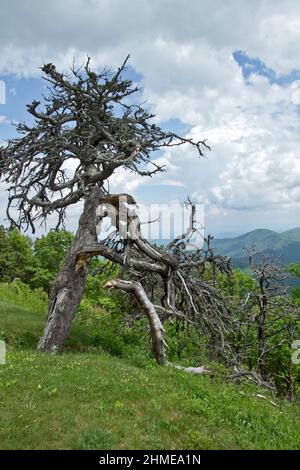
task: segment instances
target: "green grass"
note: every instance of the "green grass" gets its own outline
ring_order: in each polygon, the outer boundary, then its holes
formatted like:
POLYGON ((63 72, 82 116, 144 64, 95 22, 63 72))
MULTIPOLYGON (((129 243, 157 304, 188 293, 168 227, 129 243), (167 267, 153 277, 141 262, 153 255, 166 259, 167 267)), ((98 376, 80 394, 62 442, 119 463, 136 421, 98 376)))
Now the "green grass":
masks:
MULTIPOLYGON (((4 339, 8 345, 16 349, 35 349, 38 341, 42 334, 45 323, 47 308, 47 301, 45 293, 41 290, 32 291, 20 282, 16 281, 9 285, 0 283, 0 339, 4 339)), ((88 329, 76 324, 75 324, 72 330, 72 334, 67 343, 66 350, 78 351, 92 349, 88 329)))
POLYGON ((88 351, 88 344, 83 327, 79 328, 69 343, 69 350, 60 356, 35 354, 33 347, 43 328, 44 308, 33 303, 30 308, 19 305, 17 300, 4 295, 0 288, 2 295, 0 306, 0 333, 8 339, 8 351, 7 364, 0 366, 0 449, 236 449, 300 449, 300 412, 299 405, 277 400, 276 408, 268 401, 255 396, 259 389, 249 385, 236 386, 228 381, 224 372, 216 374, 214 378, 206 376, 193 376, 177 369, 157 367, 150 359, 138 366, 132 361, 97 352, 77 352, 83 337, 81 351, 88 351), (24 344, 18 340, 28 333, 34 335, 24 344), (75 352, 71 347, 75 343, 75 352))

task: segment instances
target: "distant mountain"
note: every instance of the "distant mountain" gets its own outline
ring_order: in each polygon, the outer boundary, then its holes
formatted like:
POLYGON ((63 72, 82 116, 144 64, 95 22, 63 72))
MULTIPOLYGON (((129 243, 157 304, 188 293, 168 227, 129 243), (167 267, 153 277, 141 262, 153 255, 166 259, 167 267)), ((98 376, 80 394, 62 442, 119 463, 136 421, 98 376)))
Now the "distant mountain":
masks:
POLYGON ((216 239, 213 240, 212 245, 218 253, 231 257, 233 262, 233 265, 242 269, 248 267, 248 260, 244 248, 255 246, 257 254, 256 256, 266 255, 279 257, 281 265, 286 265, 293 262, 300 262, 300 228, 296 228, 280 233, 266 229, 258 229, 237 237, 230 238, 216 239))

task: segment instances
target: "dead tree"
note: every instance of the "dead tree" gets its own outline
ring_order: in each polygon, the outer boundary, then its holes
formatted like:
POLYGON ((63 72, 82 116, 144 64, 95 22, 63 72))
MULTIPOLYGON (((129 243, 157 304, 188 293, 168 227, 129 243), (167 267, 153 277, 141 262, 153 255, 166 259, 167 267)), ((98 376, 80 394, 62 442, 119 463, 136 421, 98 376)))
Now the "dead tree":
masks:
POLYGON ((231 320, 227 301, 218 286, 216 276, 219 272, 231 275, 230 259, 215 254, 210 246, 211 237, 206 238, 207 247, 190 250, 186 249, 192 235, 196 230, 195 207, 189 200, 189 205, 191 209, 191 218, 190 225, 185 233, 174 239, 165 248, 159 248, 149 243, 143 236, 141 232, 141 224, 135 208, 128 208, 127 195, 121 194, 116 205, 117 195, 113 197, 114 203, 112 208, 108 207, 112 201, 112 197, 103 198, 99 207, 100 219, 107 217, 114 218, 113 226, 116 230, 101 243, 94 243, 83 247, 77 254, 77 270, 85 270, 87 260, 94 256, 101 256, 120 266, 118 277, 105 285, 109 288, 117 288, 131 293, 142 307, 149 320, 153 349, 158 364, 166 364, 164 331, 160 317, 166 319, 179 319, 184 322, 193 324, 207 339, 212 338, 214 343, 221 350, 226 349, 226 336, 231 330, 231 320), (211 267, 210 277, 206 274, 211 267))
POLYGON ((265 358, 267 350, 266 345, 266 325, 270 308, 274 303, 272 299, 286 294, 286 287, 282 283, 286 277, 283 273, 278 261, 273 259, 269 259, 264 256, 256 263, 252 260, 255 253, 255 249, 247 249, 248 253, 249 265, 257 283, 258 288, 256 293, 254 296, 254 300, 258 308, 258 313, 255 317, 255 321, 257 325, 258 339, 258 349, 257 372, 261 377, 265 378, 265 358))
POLYGON ((9 192, 7 216, 12 225, 25 229, 29 228, 34 232, 36 224, 46 222, 50 215, 57 215, 57 228, 64 225, 67 207, 84 200, 84 207, 74 241, 51 291, 46 328, 38 347, 39 351, 60 351, 69 333, 71 324, 85 288, 85 270, 75 270, 76 254, 80 248, 97 240, 96 228, 97 224, 96 207, 107 190, 106 182, 118 167, 122 167, 139 175, 150 176, 165 169, 151 160, 153 152, 164 148, 188 144, 193 146, 201 157, 208 147, 205 141, 194 141, 171 132, 164 132, 153 120, 154 116, 141 105, 133 102, 133 98, 140 90, 131 81, 122 77, 128 57, 116 72, 105 69, 99 73, 92 71, 89 58, 85 66, 78 68, 73 67, 68 75, 59 72, 52 63, 42 66, 48 94, 26 106, 31 119, 29 123, 21 122, 15 126, 20 137, 10 140, 1 153, 0 167, 1 181, 7 184, 9 192))
MULTIPOLYGON (((248 293, 246 301, 243 306, 244 314, 243 326, 246 332, 244 337, 243 358, 247 354, 248 340, 251 328, 257 329, 257 372, 262 379, 267 380, 269 375, 266 364, 267 357, 284 343, 290 344, 293 338, 289 333, 295 322, 295 309, 290 301, 289 301, 286 282, 287 276, 280 265, 278 259, 260 255, 256 253, 255 248, 247 249, 250 270, 251 270, 257 287, 248 293)), ((292 378, 290 370, 287 380, 288 384, 288 388, 292 389, 292 378)))

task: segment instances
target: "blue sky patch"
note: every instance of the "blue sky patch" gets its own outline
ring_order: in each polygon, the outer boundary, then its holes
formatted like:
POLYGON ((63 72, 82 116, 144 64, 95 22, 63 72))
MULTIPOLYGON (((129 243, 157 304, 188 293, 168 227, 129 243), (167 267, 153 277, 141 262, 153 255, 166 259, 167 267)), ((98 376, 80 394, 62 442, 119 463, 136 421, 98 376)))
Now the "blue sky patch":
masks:
POLYGON ((4 81, 6 89, 6 103, 0 106, 0 115, 5 116, 6 120, 0 127, 0 140, 16 137, 16 132, 12 122, 24 121, 29 125, 33 119, 27 111, 26 105, 31 103, 35 99, 42 100, 42 93, 45 92, 45 82, 39 78, 18 78, 13 75, 6 75, 4 76, 0 76, 0 79, 4 81))
POLYGON ((243 51, 236 51, 233 53, 233 57, 238 64, 242 70, 243 76, 247 83, 252 73, 263 76, 269 79, 271 84, 277 84, 281 86, 286 86, 293 82, 293 81, 300 80, 300 70, 293 70, 287 74, 283 75, 279 75, 272 69, 266 66, 266 64, 258 58, 254 58, 249 56, 243 51))

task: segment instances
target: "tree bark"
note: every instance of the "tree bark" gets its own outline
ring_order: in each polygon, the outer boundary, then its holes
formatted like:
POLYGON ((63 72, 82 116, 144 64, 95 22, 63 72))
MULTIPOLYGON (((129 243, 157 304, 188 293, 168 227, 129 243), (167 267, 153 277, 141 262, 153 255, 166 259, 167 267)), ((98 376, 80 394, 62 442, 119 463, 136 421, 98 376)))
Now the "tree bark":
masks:
POLYGON ((258 318, 258 358, 257 371, 264 379, 265 375, 265 322, 266 316, 267 300, 265 294, 262 294, 260 301, 260 312, 258 318))
POLYGON ((72 323, 84 292, 86 280, 86 271, 85 266, 76 267, 76 259, 77 253, 83 246, 97 241, 97 235, 96 231, 97 219, 96 210, 103 194, 101 188, 95 187, 94 189, 86 199, 84 203, 84 209, 79 221, 78 228, 72 245, 66 257, 63 265, 52 287, 49 300, 48 314, 44 333, 38 344, 38 351, 43 352, 58 352, 62 350, 66 340, 69 335, 72 323))

